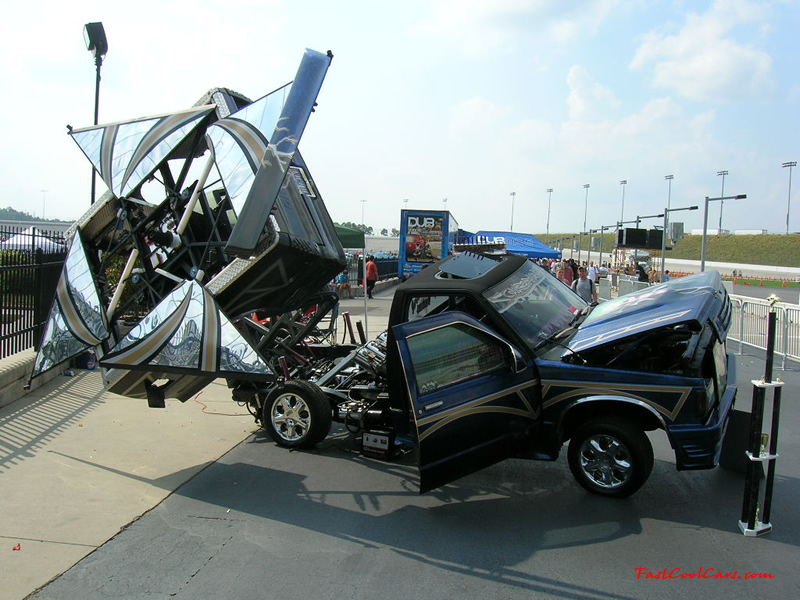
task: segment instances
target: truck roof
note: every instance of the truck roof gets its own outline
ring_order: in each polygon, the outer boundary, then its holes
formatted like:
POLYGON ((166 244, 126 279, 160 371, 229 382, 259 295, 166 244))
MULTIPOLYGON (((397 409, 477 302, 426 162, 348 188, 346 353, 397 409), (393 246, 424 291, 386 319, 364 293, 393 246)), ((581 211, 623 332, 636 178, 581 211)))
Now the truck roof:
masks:
POLYGON ((403 293, 417 290, 466 291, 474 293, 479 293, 503 280, 519 269, 528 259, 518 255, 491 255, 467 252, 450 256, 423 269, 398 287, 396 292, 403 293))

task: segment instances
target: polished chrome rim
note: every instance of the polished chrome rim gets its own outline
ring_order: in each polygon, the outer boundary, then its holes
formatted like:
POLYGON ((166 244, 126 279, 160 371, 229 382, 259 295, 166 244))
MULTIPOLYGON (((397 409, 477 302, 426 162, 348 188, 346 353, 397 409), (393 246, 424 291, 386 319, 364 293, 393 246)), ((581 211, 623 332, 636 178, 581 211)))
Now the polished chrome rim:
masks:
POLYGON ((605 434, 597 434, 586 439, 580 447, 580 462, 582 470, 593 483, 602 488, 616 488, 626 483, 631 477, 633 468, 630 453, 625 445, 616 438, 605 434))
POLYGON ((304 437, 309 430, 311 422, 310 411, 305 401, 296 394, 287 393, 280 396, 273 404, 271 412, 271 422, 274 430, 282 439, 288 442, 294 442, 304 437))

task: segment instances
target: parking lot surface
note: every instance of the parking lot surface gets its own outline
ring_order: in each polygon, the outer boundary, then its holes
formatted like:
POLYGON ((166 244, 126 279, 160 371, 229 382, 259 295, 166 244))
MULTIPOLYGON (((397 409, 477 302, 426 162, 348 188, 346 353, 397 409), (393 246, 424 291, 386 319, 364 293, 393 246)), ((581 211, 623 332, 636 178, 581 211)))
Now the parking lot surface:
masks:
MULTIPOLYGON (((487 598, 568 598, 572 599, 725 597, 742 599, 792 597, 797 595, 800 533, 794 502, 800 492, 797 454, 800 449, 797 370, 775 373, 785 378, 779 462, 772 513, 773 533, 759 538, 744 537, 738 527, 743 494, 743 476, 728 469, 678 473, 663 434, 653 433, 657 462, 648 484, 632 498, 621 501, 588 495, 574 483, 564 460, 553 463, 510 460, 423 496, 416 493, 412 458, 387 463, 359 456, 351 438, 341 429, 313 451, 289 451, 276 447, 263 432, 255 432, 207 468, 198 473, 157 506, 32 597, 38 599, 281 597, 328 598, 487 598)), ((739 359, 739 408, 749 408, 753 380, 763 375, 764 361, 753 354, 739 359)))

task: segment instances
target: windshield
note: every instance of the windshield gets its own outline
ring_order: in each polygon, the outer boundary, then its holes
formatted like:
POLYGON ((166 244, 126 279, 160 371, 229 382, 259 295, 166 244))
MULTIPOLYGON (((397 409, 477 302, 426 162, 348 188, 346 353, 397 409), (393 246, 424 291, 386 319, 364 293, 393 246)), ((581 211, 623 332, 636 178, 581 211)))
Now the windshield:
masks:
POLYGON ((520 336, 534 349, 541 341, 570 326, 576 314, 586 307, 587 303, 568 287, 542 268, 530 262, 526 262, 520 269, 499 284, 485 291, 483 295, 520 336))

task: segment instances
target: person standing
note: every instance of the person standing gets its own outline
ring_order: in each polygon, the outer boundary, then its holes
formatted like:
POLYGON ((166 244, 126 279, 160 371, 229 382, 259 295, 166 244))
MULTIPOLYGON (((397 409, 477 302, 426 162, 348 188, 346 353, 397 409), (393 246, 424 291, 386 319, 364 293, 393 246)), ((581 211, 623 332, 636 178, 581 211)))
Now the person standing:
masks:
POLYGON ((373 297, 372 292, 378 280, 378 268, 374 256, 370 255, 366 264, 366 287, 368 298, 372 299, 373 297))
POLYGON ((575 278, 573 272, 571 259, 568 261, 563 261, 563 267, 562 280, 566 285, 571 286, 575 278))
POLYGON ((598 270, 595 265, 593 261, 590 261, 587 272, 588 272, 588 277, 597 284, 599 281, 599 275, 598 270))
POLYGON ((578 295, 588 303, 596 303, 598 300, 598 296, 597 287, 594 281, 589 278, 587 268, 584 266, 580 266, 578 270, 579 278, 575 281, 573 283, 571 287, 578 295))

